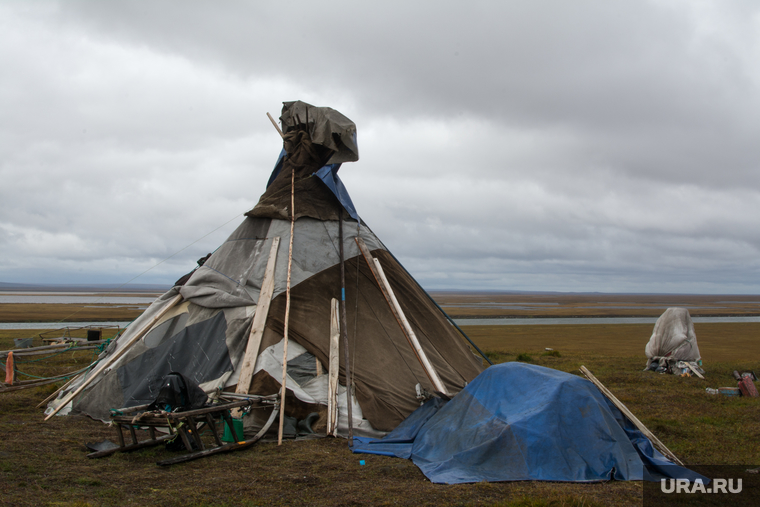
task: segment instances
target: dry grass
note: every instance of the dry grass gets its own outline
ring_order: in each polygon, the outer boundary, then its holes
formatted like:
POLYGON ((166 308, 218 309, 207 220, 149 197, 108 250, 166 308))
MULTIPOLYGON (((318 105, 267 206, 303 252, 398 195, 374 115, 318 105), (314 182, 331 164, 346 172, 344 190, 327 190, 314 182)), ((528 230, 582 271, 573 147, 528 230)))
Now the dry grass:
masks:
POLYGON ((442 305, 448 314, 455 318, 510 318, 591 317, 659 317, 667 307, 681 306, 688 308, 692 316, 705 316, 760 315, 760 296, 750 295, 629 295, 591 294, 518 294, 439 292, 432 294, 438 303, 442 305))
MULTIPOLYGON (((3 505, 163 505, 167 506, 258 505, 433 505, 568 506, 642 505, 642 485, 634 482, 583 484, 524 482, 446 486, 431 484, 411 462, 388 457, 351 454, 344 439, 324 439, 283 443, 261 443, 246 451, 216 456, 168 468, 157 467, 154 462, 167 457, 168 450, 154 448, 92 461, 86 458, 85 442, 115 438, 115 432, 104 424, 80 417, 57 417, 43 423, 42 410, 33 407, 56 388, 55 385, 0 395, 0 489, 3 505)), ((697 333, 708 376, 706 381, 643 372, 643 348, 651 333, 650 325, 500 326, 466 327, 465 331, 497 361, 515 360, 522 353, 538 364, 578 374, 578 367, 583 363, 679 456, 689 464, 760 464, 760 451, 754 443, 760 436, 760 401, 707 395, 703 388, 736 384, 729 375, 734 368, 760 370, 759 324, 697 324, 697 333), (545 356, 545 347, 552 347, 559 353, 545 356)), ((71 370, 93 358, 90 351, 64 353, 35 364, 20 365, 32 372, 51 373, 71 370)), ((0 349, 10 348, 13 338, 34 335, 34 331, 0 331, 0 349)))
POLYGON ((62 326, 73 325, 77 322, 93 321, 97 322, 118 321, 132 321, 141 314, 144 310, 139 309, 138 305, 115 307, 114 305, 89 303, 85 304, 41 304, 19 303, 0 304, 0 322, 61 322, 62 326))

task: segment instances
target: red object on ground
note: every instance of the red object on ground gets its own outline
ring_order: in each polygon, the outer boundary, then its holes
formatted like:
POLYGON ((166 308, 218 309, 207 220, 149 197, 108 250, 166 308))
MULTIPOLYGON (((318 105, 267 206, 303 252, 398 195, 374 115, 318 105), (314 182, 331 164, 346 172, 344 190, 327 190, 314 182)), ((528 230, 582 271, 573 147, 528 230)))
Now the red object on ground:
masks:
POLYGON ((754 397, 759 397, 760 395, 755 385, 750 377, 745 377, 738 382, 738 386, 743 396, 754 397))

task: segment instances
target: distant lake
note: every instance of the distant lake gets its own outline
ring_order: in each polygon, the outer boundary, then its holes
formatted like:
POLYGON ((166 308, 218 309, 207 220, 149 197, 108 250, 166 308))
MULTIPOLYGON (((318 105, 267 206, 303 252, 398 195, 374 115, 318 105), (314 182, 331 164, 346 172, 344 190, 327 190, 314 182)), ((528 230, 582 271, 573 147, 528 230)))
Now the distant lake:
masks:
MULTIPOLYGON (((656 321, 658 317, 580 317, 578 318, 484 318, 462 319, 454 319, 455 323, 460 326, 527 325, 564 325, 597 324, 649 324, 653 325, 656 321)), ((760 317, 756 316, 749 316, 745 317, 737 316, 732 317, 692 317, 693 323, 741 323, 760 322, 760 317)))
POLYGON ((67 327, 72 328, 78 328, 90 326, 97 328, 97 327, 112 328, 116 326, 123 328, 127 326, 131 322, 37 322, 35 323, 0 323, 0 329, 6 330, 11 329, 62 329, 67 327))
POLYGON ((37 304, 117 304, 146 306, 155 301, 156 297, 143 295, 130 296, 126 295, 112 296, 106 294, 90 293, 22 293, 0 292, 0 304, 6 303, 37 304))

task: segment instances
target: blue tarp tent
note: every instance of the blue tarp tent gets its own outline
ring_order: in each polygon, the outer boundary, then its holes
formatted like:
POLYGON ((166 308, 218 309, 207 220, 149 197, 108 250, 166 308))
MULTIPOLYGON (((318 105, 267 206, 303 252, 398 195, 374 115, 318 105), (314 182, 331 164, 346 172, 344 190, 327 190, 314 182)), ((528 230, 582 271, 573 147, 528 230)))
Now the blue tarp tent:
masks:
POLYGON ((676 476, 691 479, 702 477, 674 464, 652 448, 651 444, 591 382, 577 376, 544 367, 513 362, 490 366, 449 402, 438 399, 430 400, 384 438, 379 440, 355 439, 353 452, 388 455, 411 459, 432 482, 453 484, 486 481, 510 481, 527 480, 570 481, 637 480, 676 476))

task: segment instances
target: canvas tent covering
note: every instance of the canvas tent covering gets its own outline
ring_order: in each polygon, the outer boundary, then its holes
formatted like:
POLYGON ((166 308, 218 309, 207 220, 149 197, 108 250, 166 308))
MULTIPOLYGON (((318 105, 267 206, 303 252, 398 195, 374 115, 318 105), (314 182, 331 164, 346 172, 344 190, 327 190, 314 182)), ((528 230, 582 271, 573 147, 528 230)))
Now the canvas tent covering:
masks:
POLYGON ((645 352, 648 359, 647 368, 652 367, 654 363, 658 363, 663 370, 673 370, 677 362, 697 363, 701 358, 693 323, 688 310, 684 308, 673 307, 666 310, 656 321, 651 337, 645 348, 645 352))
MULTIPOLYGON (((342 215, 347 327, 354 390, 353 421, 356 434, 377 435, 393 429, 419 406, 415 388, 418 383, 429 392, 436 391, 401 329, 354 238, 360 238, 379 262, 421 346, 449 393, 457 393, 484 369, 448 319, 369 228, 360 220, 337 174, 341 162, 358 159, 355 126, 345 116, 328 108, 316 108, 302 102, 291 102, 283 107, 284 150, 265 193, 227 240, 185 280, 157 299, 104 353, 103 360, 122 351, 123 355, 93 378, 95 379, 59 413, 85 414, 97 419, 108 420, 110 409, 151 403, 166 373, 179 372, 209 393, 236 388, 255 313, 263 305, 259 298, 272 244, 279 237, 274 270, 274 286, 249 393, 266 395, 279 392, 281 380, 291 206, 291 174, 295 172, 295 220, 293 237, 286 415, 300 420, 315 412, 323 414, 327 403, 328 375, 317 375, 317 360, 326 372, 329 365, 332 299, 341 297, 339 220, 342 215), (126 351, 125 346, 147 324, 151 329, 126 351), (180 303, 160 315, 180 295, 180 303)), ((339 395, 339 433, 348 424, 345 395, 339 395)), ((81 379, 50 404, 51 411, 85 380, 81 379)), ((344 356, 340 353, 340 393, 346 386, 344 356)))

